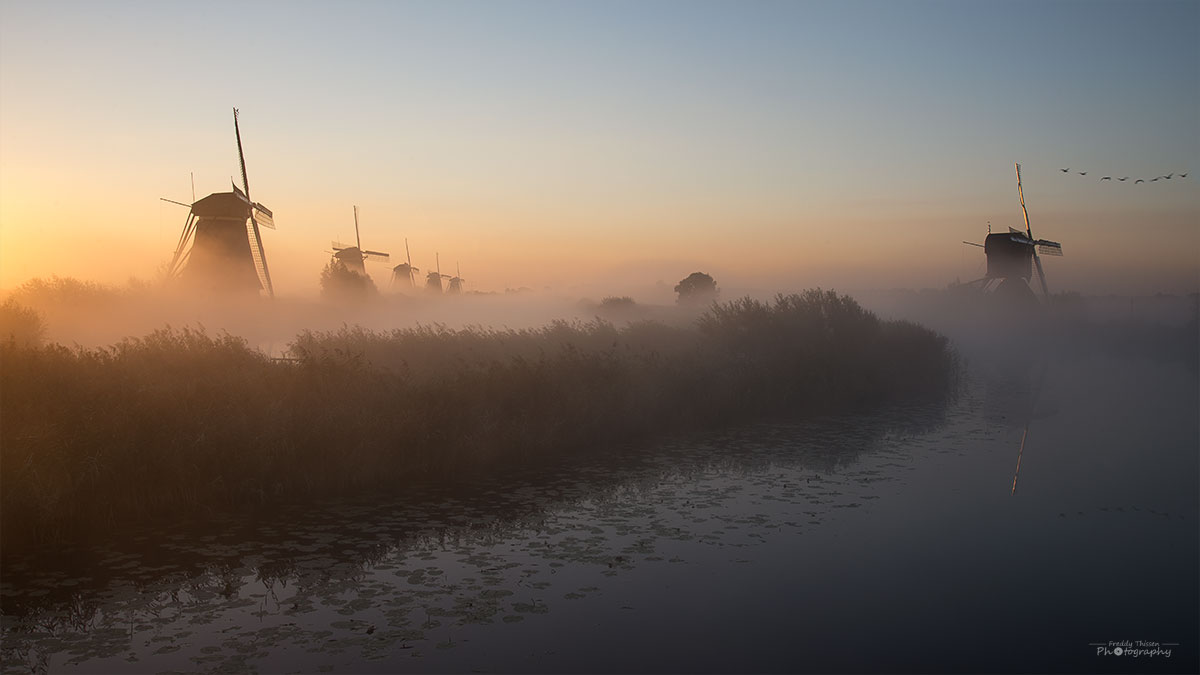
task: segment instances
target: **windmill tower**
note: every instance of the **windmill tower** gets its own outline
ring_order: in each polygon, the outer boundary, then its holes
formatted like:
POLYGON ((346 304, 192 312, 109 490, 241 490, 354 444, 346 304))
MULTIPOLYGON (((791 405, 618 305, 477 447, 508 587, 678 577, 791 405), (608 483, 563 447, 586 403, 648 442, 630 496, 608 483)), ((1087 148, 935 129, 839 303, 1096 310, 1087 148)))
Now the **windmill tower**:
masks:
POLYGON ((212 194, 189 205, 189 213, 168 269, 168 278, 180 278, 196 288, 227 292, 255 292, 265 290, 271 298, 274 294, 259 227, 275 228, 272 211, 251 199, 238 119, 238 110, 234 108, 234 121, 243 188, 232 185, 232 192, 212 194))
POLYGON ((979 285, 982 290, 1013 298, 1032 300, 1036 298, 1031 282, 1035 269, 1039 281, 1042 299, 1048 300, 1049 294, 1040 255, 1062 256, 1061 243, 1033 238, 1024 201, 1019 164, 1015 164, 1019 196, 1026 228, 1024 232, 1010 227, 1007 233, 988 233, 983 245, 967 242, 963 243, 984 248, 987 264, 986 276, 965 285, 979 285))
POLYGON ((463 285, 465 280, 461 278, 461 269, 456 261, 456 272, 455 276, 449 278, 447 289, 447 294, 461 294, 463 291, 463 285))
POLYGON ((406 262, 394 267, 390 285, 394 288, 398 286, 402 288, 413 289, 417 288, 417 274, 419 270, 412 266, 410 252, 407 238, 405 239, 406 251, 406 262))
POLYGON ((426 280, 426 290, 431 293, 439 294, 443 293, 442 279, 450 276, 444 275, 440 272, 440 254, 435 253, 436 265, 436 269, 427 273, 426 280))
POLYGON ((356 246, 347 246, 336 241, 332 242, 333 258, 340 261, 351 271, 363 276, 368 276, 364 264, 367 260, 386 263, 390 261, 389 253, 366 250, 361 249, 361 240, 359 230, 357 206, 353 206, 356 240, 356 246))

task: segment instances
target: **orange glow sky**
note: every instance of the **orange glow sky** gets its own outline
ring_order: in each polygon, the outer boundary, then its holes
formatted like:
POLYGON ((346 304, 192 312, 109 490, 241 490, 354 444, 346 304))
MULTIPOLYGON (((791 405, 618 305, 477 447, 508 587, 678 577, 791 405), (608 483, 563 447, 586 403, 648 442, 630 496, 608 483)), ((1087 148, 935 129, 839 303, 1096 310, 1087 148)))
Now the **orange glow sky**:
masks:
MULTIPOLYGON (((276 287, 283 294, 312 294, 332 239, 353 240, 352 205, 359 205, 364 248, 390 251, 398 264, 408 237, 416 266, 428 270, 440 251, 443 272, 460 263, 469 289, 552 288, 563 291, 635 293, 704 269, 728 289, 940 287, 982 275, 982 254, 959 241, 982 241, 986 227, 1021 226, 1012 162, 1021 161, 1034 235, 1063 242, 1066 256, 1046 262, 1051 289, 1106 293, 1197 291, 1200 266, 1200 176, 1141 184, 1098 181, 1101 175, 1151 177, 1200 169, 1200 6, 1195 3, 662 3, 272 4, 199 6, 111 3, 38 5, 5 2, 0 17, 0 289, 54 274, 110 282, 152 277, 171 254, 187 211, 157 198, 190 201, 189 172, 194 172, 197 197, 226 189, 238 171, 230 108, 239 106, 253 197, 274 209, 279 229, 263 234, 276 287)), ((387 267, 367 267, 383 286, 387 267)))

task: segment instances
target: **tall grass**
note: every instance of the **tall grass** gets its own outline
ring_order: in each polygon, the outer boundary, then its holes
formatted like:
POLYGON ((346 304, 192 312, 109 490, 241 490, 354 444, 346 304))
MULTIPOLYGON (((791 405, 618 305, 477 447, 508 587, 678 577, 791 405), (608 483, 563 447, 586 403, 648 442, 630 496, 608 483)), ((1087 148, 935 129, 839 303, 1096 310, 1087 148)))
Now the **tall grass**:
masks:
POLYGON ((435 326, 379 333, 356 328, 299 335, 290 348, 294 361, 273 361, 232 335, 210 336, 196 329, 162 330, 103 349, 23 346, 10 342, 0 348, 0 501, 5 543, 96 535, 124 522, 203 511, 247 509, 259 504, 397 487, 416 476, 466 472, 586 448, 652 432, 729 422, 767 414, 802 414, 946 392, 955 365, 942 337, 912 324, 880 321, 849 298, 811 290, 767 304, 745 299, 714 307, 691 329, 644 322, 617 328, 607 322, 555 323, 536 330, 450 329, 435 326))

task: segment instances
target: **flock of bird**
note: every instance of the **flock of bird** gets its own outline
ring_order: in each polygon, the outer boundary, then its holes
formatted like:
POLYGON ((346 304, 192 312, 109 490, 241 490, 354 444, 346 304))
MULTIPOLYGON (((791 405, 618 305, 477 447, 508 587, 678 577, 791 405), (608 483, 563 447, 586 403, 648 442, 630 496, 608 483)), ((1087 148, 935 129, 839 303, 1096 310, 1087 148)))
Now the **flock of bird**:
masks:
MULTIPOLYGON (((1173 172, 1168 174, 1158 176, 1148 180, 1139 178, 1134 181, 1134 184, 1139 184, 1147 182, 1156 182, 1160 180, 1170 180, 1174 178, 1185 179, 1188 177, 1189 173, 1181 173, 1177 174, 1173 172)), ((1114 180, 1113 176, 1104 176, 1099 179, 1101 181, 1110 181, 1114 180)), ((1127 176, 1123 177, 1115 178, 1117 182, 1126 182, 1130 177, 1127 176)), ((1078 175, 1083 176, 1088 176, 1088 171, 1077 171, 1078 175)), ((1070 173, 1070 168, 1061 168, 1060 171, 1064 173, 1070 173)))

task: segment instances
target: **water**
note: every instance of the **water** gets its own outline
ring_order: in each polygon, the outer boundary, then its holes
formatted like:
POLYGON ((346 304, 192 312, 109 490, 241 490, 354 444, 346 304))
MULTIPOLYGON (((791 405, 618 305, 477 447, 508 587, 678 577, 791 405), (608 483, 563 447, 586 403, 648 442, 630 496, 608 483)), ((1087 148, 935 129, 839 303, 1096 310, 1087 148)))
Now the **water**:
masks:
POLYGON ((428 488, 389 498, 294 509, 250 522, 229 520, 164 531, 142 530, 106 549, 63 553, 55 567, 12 556, 3 574, 3 671, 101 672, 220 671, 314 672, 495 671, 983 671, 1197 671, 1199 399, 1195 374, 1175 363, 1081 353, 1034 363, 973 361, 953 402, 796 423, 765 423, 729 431, 664 439, 567 460, 556 466, 469 480, 450 492, 428 488), (1110 642, 1158 642, 1171 656, 1097 655, 1110 642), (1014 493, 1014 473, 1023 434, 1026 439, 1014 493))

